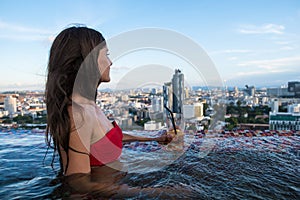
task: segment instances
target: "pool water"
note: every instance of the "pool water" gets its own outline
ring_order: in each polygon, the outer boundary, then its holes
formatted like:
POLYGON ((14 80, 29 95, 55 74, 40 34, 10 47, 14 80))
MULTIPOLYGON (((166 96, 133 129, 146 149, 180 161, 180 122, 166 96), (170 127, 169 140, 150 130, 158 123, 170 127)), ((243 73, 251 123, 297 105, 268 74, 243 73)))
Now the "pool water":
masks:
MULTIPOLYGON (((183 198, 185 194, 175 194, 179 187, 193 191, 187 198, 200 199, 300 199, 300 136, 263 137, 213 138, 198 138, 190 136, 185 139, 186 143, 184 152, 178 153, 171 152, 164 146, 153 142, 147 143, 132 143, 124 146, 121 160, 126 166, 128 173, 123 182, 133 187, 166 187, 173 188, 173 198, 179 197, 183 198)), ((35 199, 58 198, 62 197, 58 193, 61 183, 57 177, 59 166, 56 161, 53 169, 50 165, 52 157, 50 150, 44 161, 43 160, 47 149, 43 134, 29 131, 1 131, 0 136, 0 199, 35 199)))

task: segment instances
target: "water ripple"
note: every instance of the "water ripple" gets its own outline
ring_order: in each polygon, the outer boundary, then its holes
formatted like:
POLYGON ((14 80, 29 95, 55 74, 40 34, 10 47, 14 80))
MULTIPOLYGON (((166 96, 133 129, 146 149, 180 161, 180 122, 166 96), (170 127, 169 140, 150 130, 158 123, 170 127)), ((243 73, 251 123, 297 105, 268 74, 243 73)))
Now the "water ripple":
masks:
MULTIPOLYGON (((123 161, 127 161, 131 171, 122 181, 132 186, 153 187, 169 186, 174 191, 173 198, 183 197, 197 199, 300 199, 300 190, 299 186, 300 178, 300 137, 263 137, 259 138, 230 138, 212 139, 215 144, 214 148, 205 156, 201 156, 201 139, 197 140, 188 148, 186 152, 171 163, 165 161, 175 155, 162 155, 163 149, 152 152, 144 152, 124 149, 122 156, 123 161), (180 195, 180 188, 191 189, 192 193, 187 196, 180 195)), ((0 132, 0 172, 1 176, 0 183, 0 199, 34 199, 55 198, 61 195, 52 193, 60 186, 60 182, 56 180, 56 173, 49 165, 51 161, 51 156, 46 157, 44 165, 43 160, 46 150, 44 142, 44 136, 27 132, 15 134, 0 132)), ((59 164, 55 162, 56 170, 59 164)))

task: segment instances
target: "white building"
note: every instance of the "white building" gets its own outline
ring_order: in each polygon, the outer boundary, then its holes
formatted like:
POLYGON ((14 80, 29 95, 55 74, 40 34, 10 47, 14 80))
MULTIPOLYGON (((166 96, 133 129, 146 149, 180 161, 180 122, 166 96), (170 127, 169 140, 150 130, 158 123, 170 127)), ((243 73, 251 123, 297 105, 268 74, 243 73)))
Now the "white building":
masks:
POLYGON ((0 118, 1 118, 8 115, 9 114, 8 111, 0 111, 0 118))
POLYGON ((263 105, 265 105, 263 106, 268 105, 268 101, 269 101, 268 97, 263 97, 261 98, 262 104, 263 105))
POLYGON ((196 103, 194 104, 195 110, 195 117, 198 118, 203 118, 203 103, 196 103))
POLYGON ((184 98, 189 98, 189 88, 186 87, 184 90, 185 94, 184 98))
POLYGON ((145 123, 144 126, 144 130, 152 131, 161 129, 161 124, 162 123, 153 121, 149 121, 145 123))
POLYGON ((184 119, 190 119, 195 117, 195 110, 194 105, 183 105, 183 115, 184 119))
POLYGON ((278 112, 279 108, 279 103, 277 99, 274 99, 271 103, 271 112, 276 113, 278 112))
POLYGON ((287 113, 281 112, 270 112, 269 121, 270 129, 273 130, 300 130, 300 104, 294 104, 288 106, 288 111, 287 113))
POLYGON ((17 112, 17 103, 16 98, 15 98, 11 96, 7 96, 4 100, 4 107, 6 111, 8 111, 9 114, 13 114, 17 112))
POLYGON ((153 97, 152 101, 151 105, 152 103, 152 108, 153 112, 163 112, 163 97, 153 97))
POLYGON ((122 95, 121 97, 121 101, 128 101, 129 99, 128 95, 122 95))
POLYGON ((300 113, 282 113, 284 112, 274 113, 270 112, 269 120, 270 130, 300 130, 300 113))
POLYGON ((291 113, 300 113, 300 104, 292 104, 294 105, 289 105, 288 108, 288 112, 291 113))
POLYGON ((193 118, 202 119, 203 117, 203 103, 196 103, 192 105, 183 105, 183 116, 185 119, 189 119, 193 118))
POLYGON ((255 105, 259 105, 259 98, 258 97, 254 97, 253 100, 253 104, 255 105))
POLYGON ((132 120, 131 118, 115 117, 114 118, 114 119, 120 127, 122 129, 128 129, 132 127, 132 120))
POLYGON ((132 119, 130 118, 121 118, 120 122, 121 121, 120 125, 121 124, 120 126, 122 126, 120 127, 126 129, 132 127, 132 119))

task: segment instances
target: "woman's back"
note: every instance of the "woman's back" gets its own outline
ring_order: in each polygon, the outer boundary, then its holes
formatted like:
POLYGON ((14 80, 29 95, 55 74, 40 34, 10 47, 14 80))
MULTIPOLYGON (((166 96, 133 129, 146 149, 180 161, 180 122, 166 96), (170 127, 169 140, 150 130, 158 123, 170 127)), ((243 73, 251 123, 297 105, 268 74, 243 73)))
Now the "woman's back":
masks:
POLYGON ((101 165, 114 161, 120 156, 122 148, 122 132, 116 123, 112 123, 108 120, 100 109, 94 103, 76 104, 76 107, 73 102, 73 106, 68 106, 68 111, 70 118, 70 125, 71 129, 70 133, 69 152, 69 161, 65 151, 61 151, 64 170, 68 164, 66 175, 76 173, 90 173, 90 166, 101 165), (90 162, 92 157, 92 163, 90 162), (87 164, 81 164, 83 163, 89 163, 87 164))

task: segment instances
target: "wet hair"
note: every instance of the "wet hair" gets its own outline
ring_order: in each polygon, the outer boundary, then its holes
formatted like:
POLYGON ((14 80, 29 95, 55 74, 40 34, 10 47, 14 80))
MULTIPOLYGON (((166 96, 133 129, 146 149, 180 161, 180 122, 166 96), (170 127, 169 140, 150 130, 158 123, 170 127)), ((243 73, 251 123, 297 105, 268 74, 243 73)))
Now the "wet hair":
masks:
POLYGON ((53 166, 55 155, 59 154, 61 171, 63 173, 63 167, 61 155, 61 147, 67 154, 67 166, 65 166, 65 172, 67 171, 69 158, 68 153, 70 148, 69 145, 71 128, 70 119, 68 108, 69 105, 75 105, 72 101, 72 94, 75 92, 88 99, 95 101, 97 93, 97 88, 100 82, 101 75, 98 67, 97 60, 99 52, 105 45, 105 40, 101 33, 93 29, 81 26, 72 26, 59 33, 53 42, 50 51, 45 92, 45 98, 47 109, 47 126, 45 135, 46 142, 48 146, 54 148, 51 165, 53 166))

